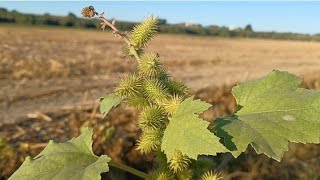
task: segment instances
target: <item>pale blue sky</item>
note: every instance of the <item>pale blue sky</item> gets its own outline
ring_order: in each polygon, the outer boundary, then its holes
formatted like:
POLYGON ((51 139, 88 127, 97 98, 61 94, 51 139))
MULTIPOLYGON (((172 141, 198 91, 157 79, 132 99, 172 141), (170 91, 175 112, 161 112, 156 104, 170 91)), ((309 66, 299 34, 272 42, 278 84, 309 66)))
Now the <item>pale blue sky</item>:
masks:
POLYGON ((131 1, 127 2, 95 2, 91 1, 61 2, 10 2, 0 1, 0 6, 11 10, 15 9, 22 12, 41 14, 47 12, 56 15, 65 15, 69 12, 72 12, 79 16, 83 6, 94 5, 98 12, 104 11, 109 15, 109 18, 113 18, 121 20, 138 21, 151 14, 158 16, 165 19, 170 23, 188 22, 193 23, 199 23, 205 25, 213 24, 237 27, 242 27, 250 23, 256 31, 272 31, 310 33, 320 33, 320 2, 189 2, 191 1, 183 2, 179 1, 173 2, 164 1, 160 2, 135 2, 131 1))

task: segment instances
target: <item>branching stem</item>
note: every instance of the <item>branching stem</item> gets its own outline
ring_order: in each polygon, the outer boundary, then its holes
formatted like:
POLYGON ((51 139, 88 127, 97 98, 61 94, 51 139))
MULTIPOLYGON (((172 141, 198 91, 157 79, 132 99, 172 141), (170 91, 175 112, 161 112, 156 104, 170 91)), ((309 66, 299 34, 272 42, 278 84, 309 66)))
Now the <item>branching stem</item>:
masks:
POLYGON ((99 18, 100 19, 104 22, 100 23, 102 24, 102 29, 103 29, 107 26, 111 28, 113 31, 113 33, 118 35, 123 39, 124 39, 127 44, 130 45, 130 42, 128 37, 126 33, 124 32, 122 32, 116 28, 115 23, 115 21, 110 22, 104 17, 104 13, 98 14, 100 13, 95 12, 95 13, 99 18))
POLYGON ((113 167, 117 168, 130 173, 142 178, 145 179, 148 177, 148 174, 145 173, 133 168, 123 164, 117 163, 113 161, 110 161, 108 164, 113 167))
POLYGON ((129 38, 126 33, 127 32, 121 32, 115 25, 115 21, 110 22, 104 17, 104 13, 98 14, 100 13, 95 12, 95 13, 103 22, 101 24, 103 29, 107 26, 111 28, 113 31, 113 33, 119 35, 127 44, 130 48, 130 51, 136 59, 138 61, 140 60, 140 56, 138 54, 136 50, 132 45, 130 42, 129 38))

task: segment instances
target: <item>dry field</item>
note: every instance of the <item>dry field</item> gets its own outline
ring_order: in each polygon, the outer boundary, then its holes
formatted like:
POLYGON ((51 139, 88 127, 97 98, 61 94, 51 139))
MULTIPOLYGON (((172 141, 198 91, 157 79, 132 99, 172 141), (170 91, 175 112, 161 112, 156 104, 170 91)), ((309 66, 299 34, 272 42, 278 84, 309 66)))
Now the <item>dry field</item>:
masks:
MULTIPOLYGON (((65 140, 78 134, 81 127, 89 124, 104 132, 111 127, 115 127, 115 138, 119 134, 120 140, 111 141, 117 144, 116 148, 105 150, 108 146, 101 140, 95 144, 95 151, 99 153, 107 152, 119 161, 128 162, 143 169, 140 162, 146 162, 133 149, 137 130, 133 124, 137 113, 133 110, 123 114, 124 107, 117 108, 106 118, 111 121, 106 123, 97 112, 97 99, 111 90, 113 86, 122 75, 133 70, 136 62, 124 58, 121 49, 123 43, 108 32, 52 28, 30 28, 7 26, 0 26, 0 126, 0 135, 9 141, 16 150, 16 155, 20 155, 0 175, 7 175, 20 163, 27 153, 36 154, 44 146, 48 139, 65 140), (129 134, 124 139, 122 134, 129 134), (99 128, 100 125, 107 128, 99 128)), ((320 88, 320 43, 313 42, 281 41, 254 39, 227 39, 173 35, 160 35, 152 41, 148 49, 159 53, 165 65, 173 76, 186 82, 198 97, 217 105, 203 116, 209 119, 234 111, 234 103, 230 93, 231 86, 238 82, 263 76, 274 69, 285 70, 297 75, 306 77, 305 85, 310 88, 320 88)), ((318 177, 320 168, 319 160, 320 154, 320 147, 316 145, 294 145, 282 163, 278 163, 263 156, 257 156, 249 150, 243 161, 238 160, 225 171, 236 171, 232 176, 239 176, 257 178, 303 178, 318 177)))
MULTIPOLYGON (((73 106, 83 101, 83 96, 88 98, 84 100, 91 101, 106 93, 123 73, 129 72, 135 66, 133 62, 124 58, 121 49, 122 44, 121 40, 115 38, 110 33, 106 32, 65 29, 52 29, 0 27, 0 123, 7 122, 14 122, 29 113, 38 112, 50 112, 63 107, 73 106)), ((232 84, 237 82, 262 76, 274 69, 286 70, 297 75, 314 75, 320 71, 320 43, 310 42, 282 41, 247 39, 221 39, 201 37, 159 35, 148 48, 160 54, 165 65, 171 72, 173 76, 185 81, 195 91, 213 85, 232 84)))

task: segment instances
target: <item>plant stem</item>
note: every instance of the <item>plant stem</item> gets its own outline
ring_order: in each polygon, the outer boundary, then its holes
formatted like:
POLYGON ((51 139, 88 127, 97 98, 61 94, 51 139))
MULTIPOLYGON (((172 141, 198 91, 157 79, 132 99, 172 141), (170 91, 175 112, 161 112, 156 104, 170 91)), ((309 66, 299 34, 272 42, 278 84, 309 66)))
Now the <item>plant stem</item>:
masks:
POLYGON ((113 31, 113 33, 120 35, 120 37, 124 39, 127 44, 130 45, 130 42, 128 37, 125 32, 121 32, 121 31, 117 29, 114 23, 116 22, 114 21, 110 23, 104 16, 104 13, 98 14, 100 13, 95 12, 98 17, 103 21, 103 27, 107 26, 111 28, 113 31))
POLYGON ((131 44, 129 39, 126 33, 119 30, 117 28, 115 25, 115 21, 111 22, 110 22, 104 17, 104 13, 98 14, 100 13, 95 12, 95 13, 103 22, 102 21, 103 26, 103 30, 105 26, 106 26, 110 27, 113 31, 114 34, 118 34, 128 45, 130 47, 130 51, 133 55, 138 62, 140 60, 140 56, 138 54, 136 50, 131 44))
POLYGON ((148 174, 145 173, 133 168, 123 164, 117 163, 113 161, 110 161, 108 164, 113 167, 117 168, 130 173, 142 178, 145 179, 148 177, 148 174))
POLYGON ((140 57, 137 52, 135 48, 132 46, 130 46, 130 51, 131 53, 139 63, 140 60, 140 57))

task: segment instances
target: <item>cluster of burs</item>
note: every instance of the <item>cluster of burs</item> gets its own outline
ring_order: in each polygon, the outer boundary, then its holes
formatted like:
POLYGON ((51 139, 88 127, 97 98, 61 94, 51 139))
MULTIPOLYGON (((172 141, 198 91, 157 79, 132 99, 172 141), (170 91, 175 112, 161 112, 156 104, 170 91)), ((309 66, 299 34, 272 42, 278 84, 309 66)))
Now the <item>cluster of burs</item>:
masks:
MULTIPOLYGON (((213 166, 210 161, 203 159, 193 160, 182 154, 180 151, 176 150, 175 154, 171 159, 167 160, 166 156, 161 150, 162 137, 167 126, 170 120, 170 117, 180 103, 189 96, 188 91, 188 87, 180 81, 172 79, 169 74, 160 62, 159 55, 155 53, 144 53, 143 49, 156 33, 158 28, 156 18, 150 17, 134 28, 124 49, 127 56, 135 58, 138 63, 137 70, 131 74, 124 76, 120 81, 114 91, 116 95, 126 100, 129 105, 139 109, 140 113, 138 120, 138 125, 142 132, 137 144, 137 149, 143 154, 153 154, 157 163, 157 167, 152 174, 151 179, 161 180, 180 179, 201 179, 205 180, 210 179, 210 180, 218 178, 212 171, 207 171, 209 166, 213 166)), ((182 131, 188 131, 187 128, 182 131)))

